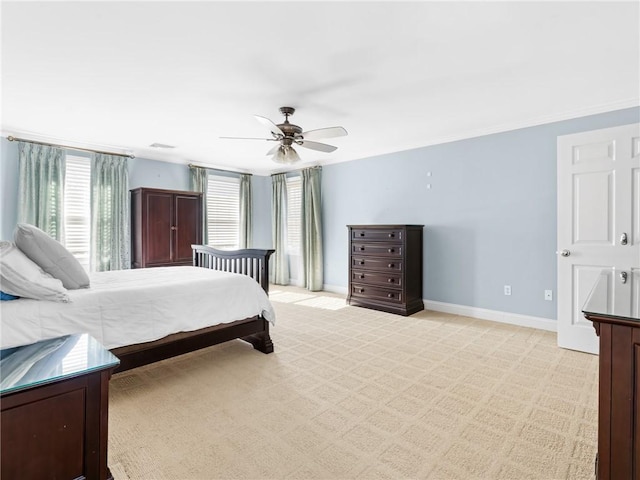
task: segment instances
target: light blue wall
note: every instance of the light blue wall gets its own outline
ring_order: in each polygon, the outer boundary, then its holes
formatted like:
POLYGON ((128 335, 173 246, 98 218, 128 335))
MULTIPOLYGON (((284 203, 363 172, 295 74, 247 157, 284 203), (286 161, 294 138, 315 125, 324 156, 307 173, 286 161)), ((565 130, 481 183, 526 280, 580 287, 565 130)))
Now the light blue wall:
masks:
MULTIPOLYGON (((12 240, 17 218, 18 186, 18 142, 9 142, 4 136, 0 141, 0 240, 12 240)), ((139 158, 129 159, 129 184, 131 189, 139 187, 146 187, 179 190, 190 190, 189 168, 185 165, 139 158)), ((270 193, 270 177, 253 176, 252 181, 253 191, 254 225, 254 246, 261 248, 271 248, 270 193)), ((74 155, 89 157, 87 153, 73 151, 74 155)))
POLYGON ((145 159, 143 158, 135 158, 129 160, 129 181, 130 189, 141 187, 160 188, 174 190, 190 190, 190 182, 189 169, 187 165, 145 159))
POLYGON ((254 175, 252 180, 253 198, 253 246, 256 248, 273 248, 271 224, 271 176, 260 176, 254 175))
POLYGON ((561 135, 631 123, 640 121, 640 108, 624 110, 475 138, 323 167, 322 179, 324 236, 325 284, 346 288, 348 283, 348 224, 424 224, 424 275, 423 298, 431 300, 552 319, 556 319, 556 140, 561 135), (554 290, 554 302, 544 301, 544 289, 554 290), (512 285, 512 296, 503 295, 503 285, 512 285))
POLYGON ((0 190, 0 240, 9 240, 13 238, 13 231, 17 222, 18 177, 18 146, 17 142, 10 142, 5 138, 0 138, 0 190))

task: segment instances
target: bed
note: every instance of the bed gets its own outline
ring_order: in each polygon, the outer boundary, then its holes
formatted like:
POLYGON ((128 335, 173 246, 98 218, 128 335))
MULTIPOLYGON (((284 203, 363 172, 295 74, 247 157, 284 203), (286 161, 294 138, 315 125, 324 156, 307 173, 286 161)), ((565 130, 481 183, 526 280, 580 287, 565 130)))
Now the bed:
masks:
POLYGON ((269 323, 275 322, 275 315, 268 297, 268 261, 273 250, 248 249, 232 251, 217 250, 207 246, 193 245, 193 267, 162 267, 98 273, 92 275, 90 288, 70 291, 71 302, 63 303, 24 299, 2 303, 0 314, 0 346, 4 349, 62 335, 88 332, 119 358, 121 362, 116 371, 123 371, 234 339, 242 339, 263 353, 273 353, 273 345, 269 333, 269 323))

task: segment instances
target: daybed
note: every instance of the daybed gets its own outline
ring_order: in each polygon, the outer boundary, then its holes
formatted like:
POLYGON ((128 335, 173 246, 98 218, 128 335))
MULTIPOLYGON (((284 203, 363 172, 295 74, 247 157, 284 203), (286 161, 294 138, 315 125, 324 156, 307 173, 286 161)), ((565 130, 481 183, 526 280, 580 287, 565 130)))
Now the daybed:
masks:
POLYGON ((119 372, 237 338, 247 341, 264 354, 273 352, 273 344, 269 335, 269 322, 274 322, 274 313, 268 298, 268 260, 274 250, 249 249, 232 251, 224 251, 193 244, 193 267, 162 267, 97 273, 91 276, 91 288, 68 291, 72 302, 66 303, 24 299, 1 303, 0 328, 1 347, 6 348, 73 333, 88 332, 120 359, 119 372))

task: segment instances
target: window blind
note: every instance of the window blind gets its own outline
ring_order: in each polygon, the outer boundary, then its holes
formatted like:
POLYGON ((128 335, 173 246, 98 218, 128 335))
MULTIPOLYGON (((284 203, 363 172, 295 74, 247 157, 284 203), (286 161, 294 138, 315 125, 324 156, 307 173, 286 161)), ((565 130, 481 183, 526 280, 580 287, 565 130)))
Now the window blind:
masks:
POLYGON ((238 178, 224 177, 209 174, 208 178, 207 195, 207 214, 208 244, 213 247, 223 249, 235 249, 239 248, 239 190, 240 184, 238 178))
POLYGON ((66 163, 64 197, 64 222, 65 228, 64 245, 78 260, 85 269, 89 272, 90 257, 89 253, 90 248, 90 162, 88 158, 70 155, 66 155, 66 163))
POLYGON ((302 192, 301 185, 301 176, 287 177, 287 252, 295 255, 300 253, 301 225, 301 196, 302 192))

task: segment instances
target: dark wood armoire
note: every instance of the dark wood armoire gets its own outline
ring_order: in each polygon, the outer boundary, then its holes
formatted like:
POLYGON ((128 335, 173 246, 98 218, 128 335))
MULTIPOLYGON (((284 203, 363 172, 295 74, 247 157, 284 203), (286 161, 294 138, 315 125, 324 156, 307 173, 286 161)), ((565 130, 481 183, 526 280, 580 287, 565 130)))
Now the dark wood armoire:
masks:
POLYGON ((193 192, 146 188, 131 189, 131 208, 132 268, 141 268, 161 266, 192 265, 192 244, 202 244, 202 193, 193 192))

